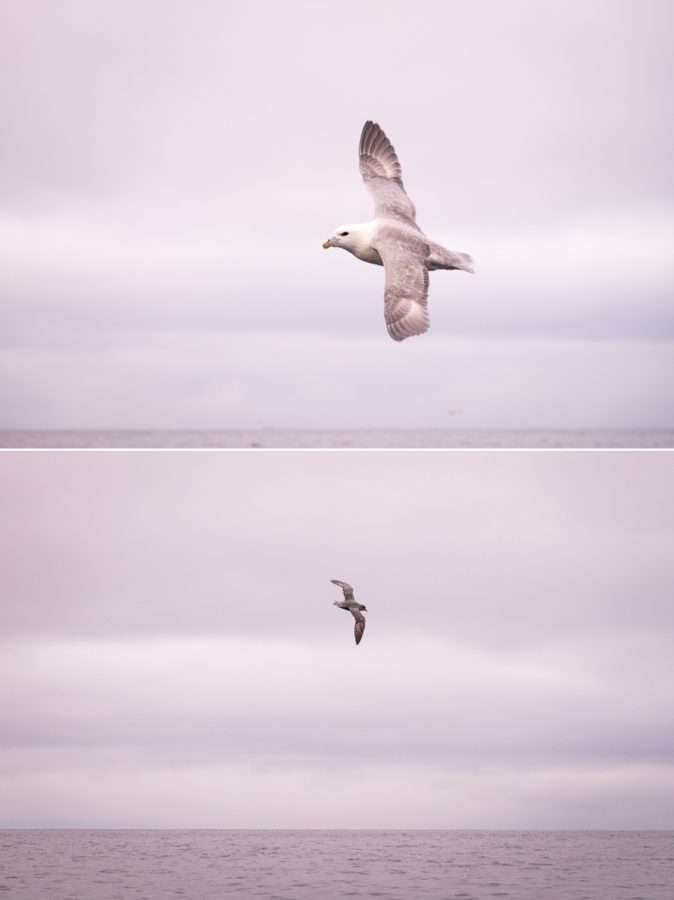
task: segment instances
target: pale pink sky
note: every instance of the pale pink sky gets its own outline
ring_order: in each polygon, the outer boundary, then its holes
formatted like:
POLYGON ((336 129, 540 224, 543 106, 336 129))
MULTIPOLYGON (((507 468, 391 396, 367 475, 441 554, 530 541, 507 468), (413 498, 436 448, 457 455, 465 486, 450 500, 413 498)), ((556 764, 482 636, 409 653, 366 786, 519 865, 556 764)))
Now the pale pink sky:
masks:
POLYGON ((0 826, 147 827, 674 827, 673 597, 674 591, 674 456, 657 452, 92 452, 2 453, 0 479, 3 588, 0 603, 0 826), (348 580, 368 610, 364 640, 356 647, 350 618, 332 605, 338 593, 330 578, 348 580))
POLYGON ((192 3, 9 0, 0 9, 0 113, 2 117, 0 241, 0 427, 428 427, 448 425, 448 409, 460 411, 452 426, 672 426, 673 341, 671 54, 672 4, 665 2, 474 2, 192 3), (431 333, 398 346, 388 339, 382 322, 383 272, 340 253, 324 253, 320 244, 340 222, 369 219, 372 208, 357 171, 357 140, 366 118, 380 121, 400 154, 405 182, 428 235, 475 256, 478 274, 436 273, 431 278, 431 333))

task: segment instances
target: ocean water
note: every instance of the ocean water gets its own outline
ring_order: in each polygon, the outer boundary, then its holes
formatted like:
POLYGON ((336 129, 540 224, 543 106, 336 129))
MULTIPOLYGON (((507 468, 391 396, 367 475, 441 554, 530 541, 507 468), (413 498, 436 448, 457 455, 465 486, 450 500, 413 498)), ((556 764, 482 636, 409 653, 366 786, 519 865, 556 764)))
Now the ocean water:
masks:
POLYGON ((609 430, 495 430, 491 429, 363 430, 283 430, 279 429, 231 430, 0 430, 0 448, 279 448, 382 448, 501 448, 548 448, 674 448, 674 429, 609 430))
POLYGON ((165 898, 236 900, 263 898, 282 900, 327 900, 347 897, 416 900, 486 900, 493 897, 520 900, 672 900, 674 896, 674 831, 406 831, 38 830, 0 831, 0 896, 30 900, 158 900, 165 898))

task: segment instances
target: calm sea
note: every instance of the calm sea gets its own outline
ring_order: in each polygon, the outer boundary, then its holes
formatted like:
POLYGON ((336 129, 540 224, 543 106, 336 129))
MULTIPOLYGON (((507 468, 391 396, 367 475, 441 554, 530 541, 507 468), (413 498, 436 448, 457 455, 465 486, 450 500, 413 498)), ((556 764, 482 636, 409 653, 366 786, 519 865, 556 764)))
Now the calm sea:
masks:
POLYGON ((417 430, 224 430, 32 430, 0 430, 0 447, 7 448, 333 448, 628 448, 674 448, 674 429, 610 430, 541 430, 439 429, 417 430))
POLYGON ((197 900, 242 900, 250 898, 277 898, 281 900, 315 900, 348 897, 404 898, 408 900, 482 900, 513 897, 517 900, 672 900, 674 896, 674 831, 406 831, 36 830, 0 831, 0 895, 28 900, 153 900, 181 897, 197 900))

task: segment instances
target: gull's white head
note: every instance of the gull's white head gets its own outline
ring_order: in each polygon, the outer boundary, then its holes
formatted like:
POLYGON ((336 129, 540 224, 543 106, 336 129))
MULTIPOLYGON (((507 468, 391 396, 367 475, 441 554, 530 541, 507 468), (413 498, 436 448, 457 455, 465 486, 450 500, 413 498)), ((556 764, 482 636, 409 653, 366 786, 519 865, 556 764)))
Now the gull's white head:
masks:
POLYGON ((344 225, 337 228, 332 236, 326 241, 322 245, 325 250, 331 247, 338 247, 347 250, 352 253, 356 253, 359 249, 363 240, 365 227, 361 225, 344 225))

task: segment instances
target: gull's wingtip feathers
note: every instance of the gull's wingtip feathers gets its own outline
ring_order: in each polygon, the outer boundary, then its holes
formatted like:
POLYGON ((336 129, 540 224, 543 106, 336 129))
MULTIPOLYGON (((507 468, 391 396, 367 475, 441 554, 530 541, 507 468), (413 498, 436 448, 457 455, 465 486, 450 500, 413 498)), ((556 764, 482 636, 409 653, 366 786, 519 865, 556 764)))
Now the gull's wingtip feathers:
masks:
POLYGON ((367 120, 364 124, 361 133, 360 142, 361 150, 365 138, 367 134, 374 130, 379 131, 383 131, 380 125, 372 120, 367 120))
POLYGON ((340 580, 332 579, 330 579, 331 583, 332 583, 343 588, 348 588, 346 589, 352 590, 352 586, 347 583, 340 580))
POLYGON ((382 128, 372 120, 368 120, 363 127, 359 144, 359 153, 361 173, 364 179, 381 178, 394 181, 402 187, 401 172, 401 167, 394 148, 382 128))

